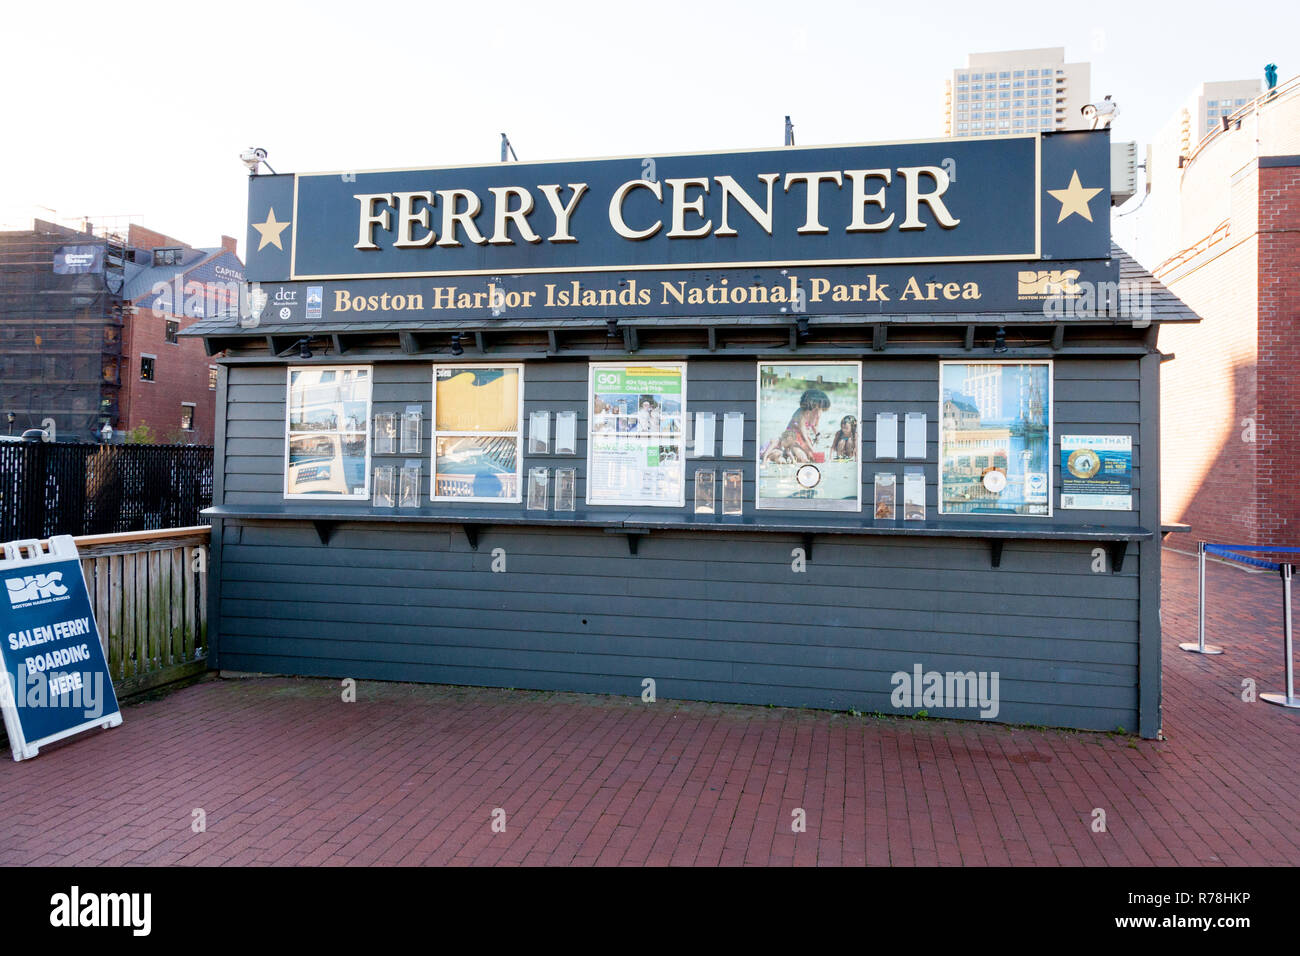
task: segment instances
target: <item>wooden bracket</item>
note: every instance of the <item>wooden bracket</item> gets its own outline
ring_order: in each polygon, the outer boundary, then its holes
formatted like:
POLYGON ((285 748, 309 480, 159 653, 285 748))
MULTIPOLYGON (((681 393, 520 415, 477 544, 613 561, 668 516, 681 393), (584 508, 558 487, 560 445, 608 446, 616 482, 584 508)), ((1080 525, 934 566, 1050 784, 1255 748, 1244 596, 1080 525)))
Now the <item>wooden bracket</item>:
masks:
POLYGON ((716 351, 717 347, 716 327, 710 326, 707 331, 708 341, 708 348, 710 352, 716 351))
POLYGON ((1110 569, 1112 574, 1117 573, 1122 569, 1128 546, 1128 541, 1113 541, 1108 544, 1108 548, 1110 563, 1110 569))
POLYGON ((475 341, 477 349, 480 353, 486 354, 487 350, 486 346, 484 333, 480 331, 476 331, 474 334, 475 341))
POLYGON ((552 355, 556 354, 559 350, 558 345, 557 332, 553 329, 547 330, 548 348, 548 353, 552 355))
POLYGON ((471 550, 477 551, 478 547, 478 541, 479 525, 471 524, 462 524, 462 528, 471 550))
POLYGON ((1004 540, 1000 538, 989 539, 991 554, 991 565, 994 569, 1000 567, 1003 552, 1004 540))
POLYGON ((813 543, 814 535, 811 533, 806 533, 802 535, 802 542, 805 560, 811 561, 813 554, 813 543))
POLYGON ((626 536, 630 555, 637 555, 638 549, 640 538, 647 535, 648 531, 626 531, 626 536))
POLYGON ((636 329, 630 325, 622 327, 625 349, 629 352, 635 352, 639 348, 636 329))
POLYGON ((964 346, 963 344, 964 349, 968 351, 972 350, 974 346, 975 330, 975 325, 968 325, 965 327, 964 346))
POLYGON ((1053 350, 1059 350, 1063 347, 1065 334, 1065 325, 1059 323, 1053 327, 1052 341, 1051 346, 1053 350))
POLYGON ((332 333, 330 337, 336 354, 342 356, 346 351, 342 341, 342 337, 337 333, 332 333))
POLYGON ((875 351, 883 351, 887 345, 888 330, 886 325, 882 324, 878 324, 873 327, 872 349, 875 351))
POLYGON ((316 520, 312 522, 314 526, 321 544, 327 547, 331 538, 335 527, 336 522, 325 520, 316 520))

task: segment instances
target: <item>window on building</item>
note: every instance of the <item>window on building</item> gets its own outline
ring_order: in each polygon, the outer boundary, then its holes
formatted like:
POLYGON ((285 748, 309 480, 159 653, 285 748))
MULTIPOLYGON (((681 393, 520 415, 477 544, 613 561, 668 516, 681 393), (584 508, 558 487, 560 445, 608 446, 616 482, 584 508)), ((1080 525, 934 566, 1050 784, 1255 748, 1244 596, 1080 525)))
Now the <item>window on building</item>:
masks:
POLYGON ((1010 91, 1000 91, 999 94, 999 99, 1004 100, 1010 100, 1010 91))
POLYGON ((286 498, 343 499, 367 499, 369 492, 370 466, 369 431, 372 371, 368 366, 319 366, 287 369, 285 493, 286 498))
POLYGON ((957 123, 957 128, 959 131, 968 129, 968 124, 964 122, 957 123))
POLYGON ((1013 89, 1023 89, 1025 86, 1025 81, 1021 80, 1016 80, 1018 81, 1014 81, 1012 85, 1013 89))
POLYGON ((153 266, 173 266, 181 264, 183 256, 183 251, 179 248, 161 248, 153 250, 153 266))
POLYGON ((181 429, 185 431, 190 431, 194 430, 195 412, 196 407, 194 403, 181 403, 181 429))
POLYGON ((208 386, 210 390, 214 390, 217 388, 218 380, 218 366, 209 366, 208 373, 208 386))
POLYGON ((958 82, 966 82, 969 78, 968 74, 958 74, 957 78, 958 82))
POLYGON ((998 79, 1010 79, 1010 71, 1002 71, 998 73, 998 79))
POLYGON ((1247 100, 1244 98, 1239 98, 1235 100, 1235 105, 1240 106, 1246 104, 1247 100))
POLYGON ((1207 107, 1216 107, 1217 109, 1218 104, 1218 100, 1207 100, 1207 107))
POLYGON ((459 364, 433 367, 432 463, 431 499, 471 501, 521 501, 523 446, 523 365, 500 365, 459 364))
POLYGON ((165 342, 172 344, 178 344, 178 340, 179 322, 168 318, 165 322, 165 342))
POLYGON ((140 380, 150 382, 155 381, 155 370, 156 356, 142 354, 140 364, 140 380))
POLYGON ((939 440, 939 514, 994 514, 1040 516, 1051 515, 1052 373, 1050 361, 997 362, 940 362, 941 394, 939 440))

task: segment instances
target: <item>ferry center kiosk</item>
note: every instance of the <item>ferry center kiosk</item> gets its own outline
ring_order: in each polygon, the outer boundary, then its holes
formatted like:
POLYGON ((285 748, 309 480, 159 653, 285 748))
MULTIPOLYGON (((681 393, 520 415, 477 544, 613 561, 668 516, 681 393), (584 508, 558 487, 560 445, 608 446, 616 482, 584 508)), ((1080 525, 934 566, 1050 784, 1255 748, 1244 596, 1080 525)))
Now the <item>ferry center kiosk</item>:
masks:
POLYGON ((213 660, 222 670, 641 695, 652 680, 656 696, 1003 721, 1157 735, 1160 727, 1159 325, 1198 320, 1109 238, 1110 134, 1101 132, 381 171, 255 176, 249 180, 248 287, 241 314, 194 324, 219 367, 212 596, 213 660))

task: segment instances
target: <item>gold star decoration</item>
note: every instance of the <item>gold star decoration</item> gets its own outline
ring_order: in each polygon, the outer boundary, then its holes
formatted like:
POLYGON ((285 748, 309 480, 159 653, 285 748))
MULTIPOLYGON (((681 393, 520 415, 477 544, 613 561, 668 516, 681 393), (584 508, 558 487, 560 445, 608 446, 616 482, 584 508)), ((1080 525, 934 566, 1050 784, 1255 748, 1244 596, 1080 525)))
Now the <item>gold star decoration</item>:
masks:
POLYGON ((267 219, 261 223, 253 223, 252 227, 260 233, 261 237, 258 247, 258 251, 270 244, 283 251, 283 247, 281 243, 281 234, 290 222, 276 222, 273 206, 269 211, 267 219))
POLYGON ((1047 190, 1050 195, 1062 204, 1057 223, 1062 222, 1071 215, 1078 214, 1090 222, 1093 221, 1089 206, 1090 200, 1104 190, 1100 187, 1094 188, 1086 188, 1082 187, 1077 170, 1074 170, 1069 186, 1065 189, 1047 190))

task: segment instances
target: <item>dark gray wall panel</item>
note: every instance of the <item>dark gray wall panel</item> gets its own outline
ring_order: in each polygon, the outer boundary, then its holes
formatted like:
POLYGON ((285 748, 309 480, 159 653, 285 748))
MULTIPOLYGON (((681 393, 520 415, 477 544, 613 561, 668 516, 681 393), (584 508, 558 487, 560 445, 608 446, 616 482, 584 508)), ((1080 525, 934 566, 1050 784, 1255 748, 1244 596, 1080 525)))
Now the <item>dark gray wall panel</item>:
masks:
MULTIPOLYGON (((1138 723, 1138 631, 1145 597, 1145 545, 1130 544, 1121 574, 1093 573, 1095 545, 1057 540, 1007 540, 999 568, 992 568, 986 540, 907 537, 851 537, 817 534, 805 574, 791 571, 792 549, 804 546, 796 534, 651 532, 631 556, 624 536, 594 529, 493 526, 482 528, 474 551, 459 526, 348 521, 335 526, 326 547, 308 521, 225 521, 220 533, 220 666, 232 670, 640 694, 642 678, 655 678, 659 696, 890 712, 891 675, 898 670, 998 671, 1002 721, 1104 729, 1138 723), (494 548, 505 549, 507 572, 491 571, 494 548)), ((222 499, 228 505, 283 503, 285 366, 229 366, 222 499)), ((1138 442, 1142 414, 1137 360, 1057 359, 1054 432, 1131 434, 1135 463, 1151 467, 1138 442)), ((911 462, 873 460, 873 422, 877 411, 928 414, 928 515, 937 520, 938 361, 922 358, 878 359, 869 354, 863 360, 864 500, 869 500, 874 471, 901 472, 911 462)), ((745 457, 687 460, 689 514, 694 470, 742 468, 746 483, 746 515, 753 515, 756 361, 722 356, 688 363, 688 411, 745 412, 745 457)), ((524 467, 577 467, 579 512, 584 510, 588 363, 559 359, 525 365, 525 411, 578 412, 578 446, 575 456, 525 455, 524 467)), ((375 363, 374 410, 394 412, 418 403, 425 413, 422 459, 423 492, 428 490, 432 362, 375 363)), ((1031 529, 1095 523, 1130 526, 1158 521, 1158 515, 1058 510, 1048 519, 1022 519, 1031 529)), ((1134 495, 1154 500, 1134 467, 1134 495)), ((974 712, 927 708, 934 715, 972 717, 974 712)), ((1059 503, 1059 467, 1054 463, 1054 502, 1059 503)), ((793 513, 764 510, 758 515, 786 519, 793 513)))

